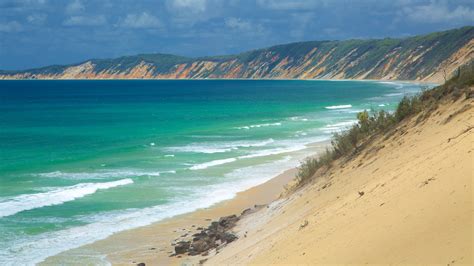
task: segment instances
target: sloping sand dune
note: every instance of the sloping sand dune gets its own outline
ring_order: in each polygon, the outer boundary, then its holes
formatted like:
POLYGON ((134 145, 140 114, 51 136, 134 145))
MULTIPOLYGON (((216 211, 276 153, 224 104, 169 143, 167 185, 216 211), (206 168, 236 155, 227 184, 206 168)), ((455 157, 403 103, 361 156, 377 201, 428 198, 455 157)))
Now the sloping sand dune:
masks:
POLYGON ((330 172, 317 178, 315 182, 289 196, 271 204, 269 208, 264 209, 241 220, 237 228, 239 239, 208 259, 205 264, 217 265, 232 264, 315 264, 347 263, 362 264, 368 263, 469 264, 473 264, 473 217, 472 184, 474 172, 473 147, 474 119, 472 99, 443 104, 427 119, 417 123, 417 116, 402 123, 393 134, 380 136, 352 160, 345 162, 338 161, 330 172))

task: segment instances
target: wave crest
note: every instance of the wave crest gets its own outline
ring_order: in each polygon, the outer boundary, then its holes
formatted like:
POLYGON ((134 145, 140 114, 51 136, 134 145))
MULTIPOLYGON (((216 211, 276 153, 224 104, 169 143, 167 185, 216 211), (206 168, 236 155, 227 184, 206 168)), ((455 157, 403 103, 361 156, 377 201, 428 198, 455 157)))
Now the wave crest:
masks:
POLYGON ((328 106, 324 108, 327 109, 332 110, 335 109, 343 109, 352 108, 352 105, 350 104, 346 104, 348 105, 340 105, 328 106))
POLYGON ((235 127, 238 129, 245 129, 247 130, 253 128, 267 127, 272 126, 280 126, 283 124, 280 122, 275 122, 277 123, 272 123, 256 124, 247 126, 235 127))
POLYGON ((44 207, 48 206, 59 205, 88 195, 93 194, 99 190, 103 190, 119 186, 127 185, 133 183, 132 179, 128 178, 110 182, 98 183, 82 183, 72 186, 59 188, 43 193, 29 194, 25 194, 11 198, 6 199, 0 202, 0 217, 10 216, 20 212, 44 207))
POLYGON ((131 170, 113 170, 105 171, 101 170, 96 172, 68 172, 56 171, 43 173, 33 174, 36 176, 47 178, 57 178, 73 180, 92 179, 97 179, 116 178, 125 177, 148 176, 160 176, 160 172, 151 172, 153 171, 148 172, 131 170))
POLYGON ((205 169, 209 167, 220 165, 236 161, 238 159, 236 158, 226 158, 228 159, 223 159, 210 161, 205 163, 195 165, 191 167, 190 166, 190 170, 200 170, 205 169))
POLYGON ((217 142, 211 143, 207 142, 199 143, 192 143, 188 145, 176 147, 172 147, 166 148, 167 151, 178 152, 203 153, 209 154, 218 153, 222 153, 227 152, 241 148, 260 147, 273 143, 275 141, 271 138, 266 140, 246 141, 217 142))

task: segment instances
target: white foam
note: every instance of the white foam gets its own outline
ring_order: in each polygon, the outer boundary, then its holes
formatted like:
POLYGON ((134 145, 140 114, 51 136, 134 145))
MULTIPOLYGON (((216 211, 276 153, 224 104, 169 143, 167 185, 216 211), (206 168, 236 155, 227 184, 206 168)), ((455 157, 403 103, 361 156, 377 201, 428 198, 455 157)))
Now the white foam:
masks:
POLYGON ((237 127, 235 128, 240 129, 245 129, 247 130, 253 128, 267 127, 272 126, 280 126, 283 124, 280 122, 275 122, 277 123, 272 123, 256 124, 247 126, 237 127))
POLYGON ((204 153, 208 154, 230 152, 228 151, 236 150, 240 148, 261 147, 272 143, 275 141, 271 138, 266 140, 237 141, 221 142, 210 142, 192 143, 184 146, 174 147, 169 147, 165 149, 168 151, 179 152, 200 153, 204 153))
POLYGON ((333 110, 334 109, 343 109, 352 108, 352 105, 348 104, 346 105, 337 105, 324 107, 327 109, 333 110))
MULTIPOLYGON (((319 136, 317 137, 312 137, 300 138, 296 140, 292 139, 283 140, 279 140, 278 144, 282 146, 269 149, 265 149, 251 152, 249 154, 243 155, 237 157, 215 160, 195 165, 194 165, 188 169, 197 170, 206 169, 210 167, 229 163, 237 161, 237 160, 254 158, 263 157, 282 154, 294 152, 302 150, 308 148, 307 144, 316 142, 325 141, 330 137, 326 136, 319 136)), ((306 136, 306 133, 301 134, 306 136)))
POLYGON ((296 137, 306 136, 308 134, 306 132, 302 131, 298 131, 293 135, 296 137))
POLYGON ((150 171, 150 172, 126 169, 124 170, 99 170, 95 172, 68 172, 56 171, 44 173, 34 174, 36 176, 47 178, 57 178, 73 180, 90 179, 95 179, 118 178, 125 177, 148 176, 159 176, 161 172, 154 171, 150 171))
POLYGON ((146 208, 138 210, 134 209, 118 212, 113 212, 102 214, 100 218, 94 218, 98 221, 89 224, 59 231, 37 235, 17 240, 4 249, 0 249, 0 265, 33 265, 41 262, 48 257, 53 256, 61 252, 103 239, 115 233, 129 229, 147 225, 166 218, 193 211, 199 208, 203 208, 208 207, 217 202, 231 198, 231 194, 222 194, 205 193, 203 198, 192 200, 188 199, 168 205, 164 205, 146 208))
POLYGON ((195 165, 189 168, 191 170, 199 170, 206 169, 209 167, 225 164, 236 161, 238 159, 236 158, 228 158, 226 159, 215 160, 208 162, 207 162, 200 164, 195 165))
MULTIPOLYGON (((263 157, 288 153, 299 151, 307 148, 306 144, 327 140, 328 137, 324 136, 317 136, 319 137, 301 138, 297 140, 287 139, 289 140, 281 140, 277 142, 281 147, 266 149, 250 152, 249 154, 243 155, 237 157, 215 160, 199 164, 194 165, 189 168, 191 170, 200 170, 215 166, 229 163, 237 161, 237 160, 254 158, 263 157)), ((306 133, 301 134, 306 136, 306 133)))
MULTIPOLYGON (((24 237, 18 239, 4 248, 0 247, 0 265, 31 265, 39 263, 50 257, 67 250, 73 249, 105 238, 117 232, 148 225, 157 221, 185 213, 195 211, 196 209, 209 207, 216 203, 233 198, 238 192, 244 190, 260 183, 264 182, 264 179, 254 180, 243 179, 236 182, 206 186, 195 190, 193 194, 189 197, 173 203, 165 205, 160 205, 137 210, 133 209, 97 214, 88 218, 89 224, 53 232, 45 233, 38 235, 24 237)), ((271 176, 265 176, 265 178, 271 178, 271 176)))
POLYGON ((167 154, 165 155, 164 156, 164 157, 171 158, 175 157, 175 155, 173 154, 167 154))
POLYGON ((0 204, 0 217, 10 216, 20 212, 44 207, 48 206, 59 205, 88 195, 93 194, 99 190, 103 190, 119 186, 121 186, 133 183, 133 179, 124 179, 115 181, 100 183, 83 183, 72 186, 57 188, 48 192, 32 194, 27 194, 16 196, 11 198, 1 199, 0 204))
POLYGON ((404 94, 402 93, 390 93, 388 94, 383 95, 389 97, 400 96, 404 94))
POLYGON ((364 109, 342 109, 339 111, 346 113, 352 114, 354 113, 358 113, 364 111, 364 109))
POLYGON ((395 87, 395 89, 399 89, 403 88, 405 84, 398 82, 388 81, 384 81, 382 82, 378 82, 381 84, 390 85, 388 86, 395 87))
POLYGON ((181 152, 201 153, 211 154, 216 153, 222 153, 231 151, 236 149, 238 149, 234 147, 224 148, 213 148, 208 146, 204 146, 194 145, 193 146, 189 146, 175 149, 174 151, 181 152))
POLYGON ((251 158, 262 157, 287 153, 293 152, 305 149, 306 147, 305 145, 299 144, 301 145, 296 145, 288 147, 263 150, 255 152, 252 153, 247 155, 239 156, 238 159, 246 159, 251 158))
POLYGON ((161 173, 166 174, 164 173, 169 174, 174 174, 177 172, 174 170, 170 170, 168 171, 164 171, 161 173))
POLYGON ((301 117, 297 116, 295 116, 293 117, 288 118, 292 121, 301 121, 305 122, 309 120, 306 118, 301 117))
MULTIPOLYGON (((239 192, 262 183, 290 168, 297 166, 300 160, 308 154, 305 153, 288 155, 282 159, 268 163, 236 169, 224 176, 229 182, 201 187, 187 194, 188 198, 183 198, 176 202, 165 205, 161 205, 140 209, 131 209, 120 211, 113 211, 85 217, 81 220, 89 224, 58 231, 31 236, 21 237, 4 247, 0 247, 0 265, 21 264, 33 264, 42 262, 46 258, 105 238, 117 232, 148 225, 163 219, 190 212, 200 208, 207 208, 216 203, 233 198, 239 192)), ((304 143, 310 143, 327 139, 322 137, 315 138, 299 139, 296 144, 294 140, 278 141, 288 146, 304 147, 304 143)), ((84 250, 79 251, 83 254, 92 251, 84 250)), ((97 254, 86 254, 92 256, 97 254)))
POLYGON ((359 121, 357 120, 348 120, 350 121, 345 121, 332 124, 329 124, 322 128, 321 129, 323 132, 328 133, 332 133, 340 131, 346 129, 355 124, 359 121))

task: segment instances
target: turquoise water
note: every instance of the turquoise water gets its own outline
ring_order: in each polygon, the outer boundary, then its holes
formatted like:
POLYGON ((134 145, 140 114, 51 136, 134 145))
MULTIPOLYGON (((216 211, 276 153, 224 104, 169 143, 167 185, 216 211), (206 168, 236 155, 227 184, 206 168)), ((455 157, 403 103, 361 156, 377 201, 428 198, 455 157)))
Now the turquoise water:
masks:
POLYGON ((329 139, 332 132, 341 130, 353 124, 356 113, 364 109, 378 109, 393 110, 403 94, 414 94, 420 90, 420 85, 408 83, 344 81, 202 81, 0 81, 0 264, 39 262, 51 255, 109 236, 115 232, 149 224, 171 216, 195 210, 232 197, 239 191, 261 183, 295 165, 311 152, 308 144, 329 139))

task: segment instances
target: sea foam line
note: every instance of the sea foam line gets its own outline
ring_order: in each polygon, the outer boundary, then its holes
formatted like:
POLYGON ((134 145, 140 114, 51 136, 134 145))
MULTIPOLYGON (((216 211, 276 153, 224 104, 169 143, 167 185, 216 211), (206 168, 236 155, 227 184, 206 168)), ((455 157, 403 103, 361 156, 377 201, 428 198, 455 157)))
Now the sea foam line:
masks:
POLYGON ((272 123, 256 124, 247 126, 235 127, 238 129, 245 129, 247 130, 252 128, 256 128, 272 126, 280 126, 283 124, 280 122, 275 122, 277 123, 272 123))
POLYGON ((346 105, 340 105, 328 106, 324 108, 327 109, 332 110, 335 109, 343 109, 352 108, 352 105, 348 104, 346 105))
POLYGON ((43 173, 33 174, 36 176, 47 178, 57 178, 74 180, 89 179, 93 179, 116 178, 124 177, 145 176, 160 176, 160 172, 152 172, 129 170, 100 170, 96 172, 68 172, 56 171, 43 173))
POLYGON ((286 153, 295 152, 307 148, 307 146, 303 144, 295 145, 287 147, 262 150, 250 153, 250 154, 240 156, 236 157, 216 160, 194 165, 188 169, 192 170, 199 170, 206 169, 213 166, 221 165, 237 161, 237 160, 255 158, 281 154, 286 153))
MULTIPOLYGON (((101 213, 90 217, 90 223, 82 226, 20 238, 10 244, 4 249, 0 248, 0 265, 31 265, 42 262, 47 258, 68 250, 105 238, 117 232, 148 225, 166 218, 194 211, 199 208, 207 208, 219 202, 233 198, 237 193, 265 182, 273 177, 298 164, 298 158, 285 157, 284 159, 267 164, 244 168, 229 173, 228 178, 234 181, 206 186, 199 188, 187 198, 173 203, 138 209, 130 209, 122 211, 114 211, 107 213, 101 213), (252 173, 252 178, 246 178, 252 173)), ((80 252, 87 252, 86 249, 80 252)))
POLYGON ((244 141, 217 142, 211 143, 206 142, 200 143, 192 143, 184 146, 174 147, 170 147, 164 149, 167 151, 179 152, 200 153, 212 154, 215 153, 222 153, 227 152, 241 148, 260 147, 265 146, 274 142, 273 138, 270 138, 266 140, 244 141))
POLYGON ((331 133, 340 131, 346 129, 350 127, 358 122, 358 120, 350 120, 348 121, 340 122, 332 124, 329 124, 324 127, 321 128, 322 131, 327 133, 331 133))
POLYGON ((190 170, 198 170, 205 169, 209 167, 220 165, 236 161, 238 159, 236 158, 226 158, 228 159, 223 159, 210 161, 205 163, 195 165, 191 167, 190 166, 190 170))
MULTIPOLYGON (((312 143, 326 141, 330 139, 330 136, 321 135, 323 136, 305 138, 301 138, 297 141, 289 140, 281 140, 277 142, 283 146, 268 149, 260 150, 252 152, 248 154, 229 158, 216 160, 194 165, 188 169, 195 170, 199 170, 206 169, 213 166, 221 165, 237 161, 237 160, 246 159, 276 155, 295 152, 308 148, 307 145, 312 143)), ((342 124, 335 124, 330 126, 339 126, 353 124, 358 120, 354 120, 352 121, 347 121, 342 124)))
POLYGON ((127 185, 133 183, 132 179, 128 178, 110 182, 98 183, 83 183, 67 187, 58 188, 44 193, 29 194, 25 194, 3 200, 0 204, 0 218, 13 215, 20 212, 44 207, 48 206, 59 205, 88 195, 93 194, 99 190, 103 190, 119 186, 127 185))
POLYGON ((405 93, 387 93, 389 94, 385 94, 384 96, 391 97, 396 96, 400 96, 404 94, 405 93))

